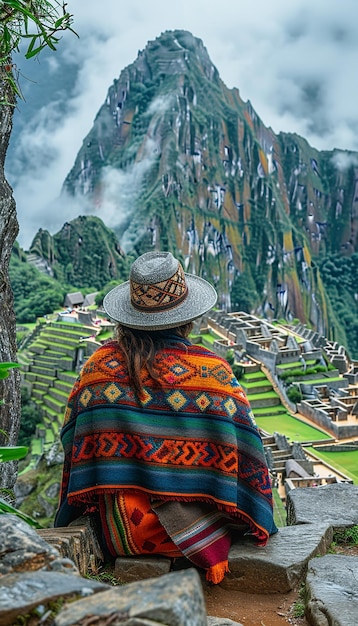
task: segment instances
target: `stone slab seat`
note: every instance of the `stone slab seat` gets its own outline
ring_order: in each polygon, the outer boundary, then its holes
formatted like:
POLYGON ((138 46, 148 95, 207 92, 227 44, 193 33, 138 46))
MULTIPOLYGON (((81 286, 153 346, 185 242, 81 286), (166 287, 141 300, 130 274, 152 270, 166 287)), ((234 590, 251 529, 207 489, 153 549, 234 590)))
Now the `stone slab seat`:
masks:
MULTIPOLYGON (((126 586, 124 590, 123 586, 116 586, 71 603, 64 606, 54 620, 54 626, 71 626, 89 624, 125 624, 135 626, 157 626, 165 624, 169 626, 203 626, 208 623, 207 618, 203 591, 198 573, 193 569, 185 571, 173 572, 158 578, 136 582, 126 586)), ((228 624, 226 619, 223 623, 219 619, 216 623, 228 624)))
POLYGON ((240 539, 232 545, 229 554, 229 563, 230 573, 226 575, 221 585, 224 589, 232 589, 252 593, 285 593, 294 589, 298 589, 306 574, 309 561, 312 557, 326 553, 333 537, 333 530, 329 524, 322 523, 310 524, 309 533, 304 525, 285 527, 280 528, 278 533, 270 537, 265 547, 256 546, 254 540, 249 538, 240 539))

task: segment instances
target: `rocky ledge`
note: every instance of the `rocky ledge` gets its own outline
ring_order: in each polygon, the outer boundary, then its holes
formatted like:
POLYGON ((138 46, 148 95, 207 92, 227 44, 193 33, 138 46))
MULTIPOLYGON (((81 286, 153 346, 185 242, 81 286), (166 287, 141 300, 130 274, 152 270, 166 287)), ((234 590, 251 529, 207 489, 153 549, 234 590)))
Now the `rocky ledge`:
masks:
MULTIPOLYGON (((0 531, 0 623, 4 625, 31 624, 62 626, 105 624, 128 626, 155 626, 159 624, 173 626, 235 626, 235 621, 206 615, 201 577, 195 569, 188 567, 188 563, 162 558, 117 558, 114 572, 122 585, 111 586, 83 576, 88 568, 93 567, 100 554, 91 526, 68 529, 47 529, 38 533, 14 515, 2 515, 0 531)), ((305 583, 306 620, 314 626, 350 626, 358 620, 358 557, 327 553, 335 530, 358 524, 358 486, 340 483, 314 488, 292 490, 288 497, 288 525, 271 538, 266 547, 258 548, 247 539, 234 544, 229 554, 230 572, 221 585, 228 589, 261 593, 284 593, 305 583)))

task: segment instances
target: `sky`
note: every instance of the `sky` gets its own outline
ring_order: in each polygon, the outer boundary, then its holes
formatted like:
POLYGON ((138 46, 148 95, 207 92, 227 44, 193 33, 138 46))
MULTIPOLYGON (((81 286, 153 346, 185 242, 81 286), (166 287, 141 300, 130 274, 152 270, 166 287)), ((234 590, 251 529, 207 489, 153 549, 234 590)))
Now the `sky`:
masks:
POLYGON ((59 198, 63 182, 73 165, 77 153, 114 79, 118 78, 122 69, 133 62, 149 40, 153 40, 166 30, 185 29, 201 39, 227 87, 237 87, 243 100, 249 100, 266 126, 271 126, 275 132, 295 132, 305 137, 311 145, 320 150, 340 149, 358 151, 358 0, 252 0, 181 0, 175 3, 170 0, 130 0, 126 2, 115 0, 68 0, 67 9, 74 15, 74 27, 79 35, 66 34, 54 53, 40 55, 39 61, 25 61, 22 54, 14 58, 25 100, 19 103, 6 164, 7 177, 14 190, 20 228, 18 240, 21 246, 27 249, 39 227, 46 228, 53 234, 59 230, 65 221, 75 218, 73 206, 59 198))

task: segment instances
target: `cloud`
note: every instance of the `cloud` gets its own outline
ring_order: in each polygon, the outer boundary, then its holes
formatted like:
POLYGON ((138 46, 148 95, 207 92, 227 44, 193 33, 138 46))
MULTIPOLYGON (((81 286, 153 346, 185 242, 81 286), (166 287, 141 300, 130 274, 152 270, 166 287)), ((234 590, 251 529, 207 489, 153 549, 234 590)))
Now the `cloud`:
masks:
POLYGON ((135 163, 124 170, 120 170, 108 167, 103 169, 101 177, 101 186, 103 193, 100 204, 99 215, 106 225, 113 229, 121 235, 121 246, 125 252, 130 250, 143 232, 143 228, 140 223, 135 217, 137 203, 143 188, 143 182, 145 175, 153 165, 158 155, 158 147, 156 143, 153 139, 147 138, 144 146, 141 160, 135 163))
POLYGON ((68 8, 75 16, 74 26, 81 39, 66 33, 56 53, 42 54, 39 62, 25 62, 22 57, 16 59, 19 71, 31 79, 35 73, 35 83, 21 79, 26 99, 15 119, 15 128, 9 152, 7 171, 17 202, 20 227, 20 244, 26 247, 39 227, 51 229, 59 228, 73 208, 69 201, 60 213, 48 210, 60 192, 65 177, 72 167, 77 153, 114 79, 118 78, 122 69, 134 61, 139 50, 165 30, 184 29, 201 38, 222 78, 229 87, 238 87, 244 100, 249 99, 263 122, 275 131, 295 132, 303 136, 317 149, 358 150, 358 117, 356 107, 358 85, 354 78, 358 64, 358 4, 356 0, 342 0, 338 3, 325 0, 258 0, 251 2, 224 0, 182 0, 172 8, 166 0, 153 0, 149 3, 133 0, 126 5, 115 0, 103 0, 100 4, 95 0, 68 0, 68 8))
POLYGON ((343 152, 339 151, 334 153, 331 160, 335 167, 339 170, 343 172, 349 168, 353 166, 358 166, 358 153, 354 154, 347 152, 343 152))

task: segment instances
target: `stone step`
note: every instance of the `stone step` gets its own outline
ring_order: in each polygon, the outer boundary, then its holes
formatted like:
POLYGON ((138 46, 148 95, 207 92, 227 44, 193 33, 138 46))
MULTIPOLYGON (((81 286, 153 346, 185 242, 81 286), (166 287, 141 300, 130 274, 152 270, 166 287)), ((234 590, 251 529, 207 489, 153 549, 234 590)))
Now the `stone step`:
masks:
POLYGON ((81 574, 85 575, 89 572, 94 572, 104 560, 103 554, 97 538, 97 532, 93 520, 89 517, 80 517, 68 527, 52 528, 41 529, 37 531, 40 536, 59 551, 62 556, 71 559, 75 564, 81 574))
POLYGON ((52 398, 59 402, 61 404, 66 404, 68 399, 68 393, 64 392, 57 388, 53 387, 52 387, 48 389, 48 395, 52 398))
POLYGON ((61 371, 63 372, 58 372, 57 376, 58 380, 64 381, 69 383, 72 385, 73 385, 77 378, 78 374, 73 372, 67 371, 61 371))
POLYGON ((44 374, 42 375, 47 376, 51 375, 54 376, 55 372, 55 369, 52 367, 46 367, 42 366, 31 365, 31 372, 38 374, 44 374))
POLYGON ((47 394, 42 397, 42 399, 43 403, 54 411, 59 414, 64 412, 66 406, 66 402, 65 401, 61 402, 47 394))
POLYGON ((79 342, 80 337, 68 337, 62 333, 58 334, 46 331, 46 333, 43 333, 41 336, 42 341, 46 341, 50 345, 58 345, 65 346, 72 349, 76 348, 79 342))
POLYGON ((73 385, 72 381, 70 382, 65 381, 56 379, 54 383, 54 387, 65 393, 68 396, 71 390, 73 385))
POLYGON ((273 387, 272 387, 271 383, 267 380, 263 381, 251 382, 246 382, 244 381, 241 383, 244 390, 248 397, 252 394, 255 393, 255 394, 268 392, 272 390, 273 387))

